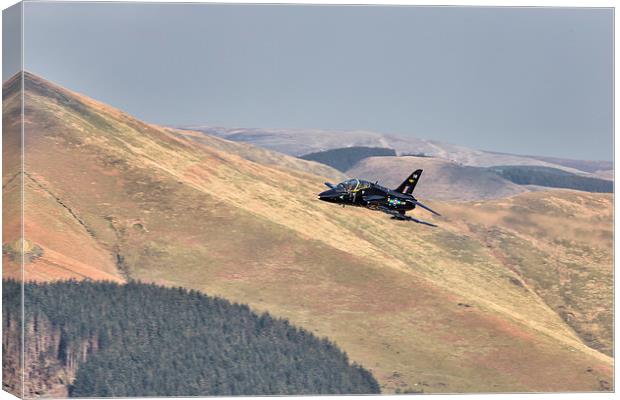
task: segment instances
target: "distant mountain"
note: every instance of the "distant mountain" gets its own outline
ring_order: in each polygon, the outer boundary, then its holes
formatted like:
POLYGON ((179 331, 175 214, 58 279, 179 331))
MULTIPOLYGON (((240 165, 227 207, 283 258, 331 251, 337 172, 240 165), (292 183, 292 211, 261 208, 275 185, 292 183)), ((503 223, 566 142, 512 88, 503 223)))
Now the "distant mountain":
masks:
MULTIPOLYGON (((266 311, 337 345, 352 361, 364 366, 377 379, 383 393, 407 392, 613 391, 613 195, 564 190, 521 193, 505 198, 460 202, 427 200, 442 216, 412 212, 439 225, 437 229, 393 220, 380 212, 328 204, 317 200, 328 174, 345 175, 329 167, 243 143, 148 124, 109 106, 27 73, 23 97, 27 118, 24 186, 26 247, 23 270, 20 264, 19 213, 4 214, 3 277, 21 278, 22 270, 27 281, 53 281, 61 279, 139 281, 192 289, 248 306, 258 314, 266 311)), ((4 134, 3 152, 10 159, 20 152, 20 124, 8 122, 4 134)), ((19 205, 20 176, 4 168, 5 204, 19 205)), ((5 89, 4 104, 7 121, 21 113, 22 92, 5 89)), ((47 386, 27 387, 41 396, 52 395, 47 386)), ((425 172, 419 190, 433 190, 425 172)), ((108 360, 108 372, 115 375, 114 360, 108 360)), ((363 146, 396 148, 388 144, 363 146)), ((429 161, 436 158, 401 157, 429 161)))
POLYGON ((601 170, 594 173, 592 175, 599 178, 611 181, 615 180, 614 179, 614 170, 612 169, 610 170, 601 170))
POLYGON ((357 146, 355 147, 351 147, 328 150, 320 152, 307 154, 299 157, 300 158, 317 162, 328 165, 340 171, 345 172, 356 164, 361 160, 369 157, 384 156, 396 156, 394 149, 367 147, 357 146))
MULTIPOLYGON (((334 394, 379 394, 379 385, 370 373, 362 367, 350 364, 347 356, 333 343, 293 326, 286 320, 252 312, 248 307, 192 291, 133 282, 123 285, 106 282, 65 281, 45 284, 28 283, 24 285, 26 331, 37 333, 37 337, 25 336, 25 356, 28 361, 29 387, 50 385, 62 397, 128 397, 334 394)), ((3 335, 19 340, 22 284, 6 279, 3 283, 3 335)), ((20 355, 5 346, 5 361, 17 370, 20 355)), ((9 386, 17 382, 4 379, 4 386, 15 393, 22 388, 9 386)))
POLYGON ((572 189, 600 193, 613 193, 613 182, 606 180, 578 175, 554 168, 537 166, 495 166, 488 169, 504 178, 519 185, 534 185, 547 187, 572 189))
POLYGON ((379 181, 382 185, 395 188, 413 171, 420 168, 424 170, 421 178, 415 189, 415 195, 421 199, 466 201, 506 197, 529 191, 527 188, 517 185, 486 169, 479 167, 465 166, 437 158, 406 156, 400 157, 372 157, 362 160, 346 172, 348 176, 375 181, 379 181))
MULTIPOLYGON (((593 173, 600 171, 608 171, 613 170, 614 166, 613 161, 602 161, 580 160, 569 159, 553 157, 537 156, 533 156, 529 155, 524 157, 526 157, 548 162, 553 164, 560 165, 586 172, 593 173)), ((496 154, 505 154, 503 153, 493 153, 496 154)))
POLYGON ((437 200, 453 200, 464 201, 500 198, 530 191, 538 191, 547 188, 565 188, 592 192, 613 193, 613 182, 606 180, 579 175, 553 168, 538 166, 518 166, 472 167, 436 158, 408 156, 392 157, 370 157, 363 159, 346 171, 346 176, 381 182, 384 185, 394 188, 398 186, 409 173, 419 168, 424 170, 422 178, 416 188, 416 196, 437 200))
MULTIPOLYGON (((536 165, 556 168, 579 174, 590 175, 596 162, 568 160, 543 157, 525 156, 477 150, 457 145, 431 140, 412 137, 402 137, 369 131, 357 130, 292 129, 238 128, 227 128, 204 126, 197 126, 183 127, 193 130, 235 141, 244 142, 296 156, 319 152, 332 149, 361 146, 368 147, 380 147, 394 149, 398 155, 405 154, 423 154, 465 165, 485 167, 499 165, 536 165)), ((607 168, 609 164, 603 164, 601 168, 607 168)))
POLYGON ((250 143, 257 146, 296 156, 337 148, 350 147, 354 146, 388 148, 393 148, 389 143, 389 139, 381 134, 369 131, 353 131, 306 129, 236 129, 202 126, 188 126, 183 128, 221 137, 233 141, 250 143))

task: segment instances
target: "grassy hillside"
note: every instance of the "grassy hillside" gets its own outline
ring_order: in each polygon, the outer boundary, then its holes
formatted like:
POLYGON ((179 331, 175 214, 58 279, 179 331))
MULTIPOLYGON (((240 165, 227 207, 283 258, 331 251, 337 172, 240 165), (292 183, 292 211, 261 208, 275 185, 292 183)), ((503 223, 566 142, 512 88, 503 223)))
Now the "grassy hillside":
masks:
POLYGON ((564 190, 549 192, 530 193, 514 197, 484 202, 475 202, 460 206, 446 205, 445 211, 451 221, 459 221, 458 225, 470 235, 486 245, 495 257, 518 275, 518 280, 511 282, 537 294, 579 335, 586 344, 611 356, 613 352, 613 306, 610 294, 613 290, 613 227, 610 222, 613 218, 613 196, 564 190))
POLYGON ((301 159, 247 144, 242 142, 236 143, 213 136, 208 135, 198 132, 168 128, 163 128, 179 136, 188 138, 212 148, 231 154, 237 155, 247 160, 286 171, 294 170, 326 177, 333 181, 339 182, 347 178, 337 167, 336 169, 328 163, 316 162, 308 158, 301 159))
POLYGON ((613 181, 589 177, 579 175, 553 168, 536 166, 495 166, 488 168, 504 178, 519 185, 534 185, 546 187, 563 188, 592 192, 603 193, 613 193, 613 181))
MULTIPOLYGON (((28 397, 46 388, 46 380, 37 379, 36 371, 48 371, 51 376, 72 378, 63 385, 71 397, 195 396, 222 395, 347 394, 370 394, 379 392, 379 385, 369 372, 359 366, 350 364, 346 355, 326 339, 320 339, 305 330, 291 326, 288 321, 274 318, 267 314, 257 315, 244 306, 191 291, 134 283, 125 284, 64 281, 44 284, 27 283, 24 288, 25 304, 25 328, 35 332, 37 337, 27 336, 25 342, 28 377, 26 388, 28 397)), ((3 281, 3 326, 5 334, 10 336, 19 330, 14 317, 21 311, 20 294, 22 287, 15 281, 3 281)))
POLYGON ((335 207, 315 199, 327 178, 297 169, 287 169, 260 160, 260 152, 224 150, 162 128, 145 124, 115 109, 28 75, 26 96, 26 169, 32 182, 26 186, 26 234, 29 241, 43 250, 43 255, 26 264, 26 279, 57 280, 44 266, 50 255, 69 253, 64 265, 58 255, 54 261, 73 272, 75 260, 94 274, 112 273, 120 279, 133 278, 170 286, 184 286, 248 305, 257 312, 267 311, 334 342, 355 361, 370 369, 384 391, 465 392, 607 390, 612 387, 613 358, 587 338, 610 344, 610 326, 606 320, 611 302, 612 240, 612 195, 564 191, 542 192, 512 197, 506 210, 496 211, 493 203, 455 204, 433 201, 428 204, 447 217, 430 219, 441 226, 435 229, 393 221, 380 213, 359 209, 335 207), (29 210, 36 204, 51 220, 41 224, 29 210), (549 259, 559 282, 540 265, 549 259), (538 218, 527 217, 533 201, 538 218), (496 225, 504 235, 491 234, 496 225), (528 248, 536 249, 536 254, 522 253, 528 248), (561 304, 574 315, 560 312, 561 304), (575 234, 586 228, 588 235, 575 234), (523 224, 531 218, 536 225, 523 224))
POLYGON ((346 171, 362 160, 369 157, 392 156, 396 156, 394 149, 383 148, 365 147, 355 146, 357 147, 352 147, 333 149, 303 155, 299 157, 306 160, 315 161, 332 167, 340 171, 344 172, 346 171))

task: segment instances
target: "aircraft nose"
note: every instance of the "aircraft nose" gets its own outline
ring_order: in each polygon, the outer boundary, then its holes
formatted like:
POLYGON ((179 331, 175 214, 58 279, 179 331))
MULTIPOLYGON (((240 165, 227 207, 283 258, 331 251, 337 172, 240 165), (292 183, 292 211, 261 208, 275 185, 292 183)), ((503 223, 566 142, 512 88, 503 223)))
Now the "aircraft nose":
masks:
POLYGON ((340 196, 341 194, 340 192, 334 189, 330 189, 323 192, 319 193, 319 199, 325 201, 332 201, 336 198, 340 196))

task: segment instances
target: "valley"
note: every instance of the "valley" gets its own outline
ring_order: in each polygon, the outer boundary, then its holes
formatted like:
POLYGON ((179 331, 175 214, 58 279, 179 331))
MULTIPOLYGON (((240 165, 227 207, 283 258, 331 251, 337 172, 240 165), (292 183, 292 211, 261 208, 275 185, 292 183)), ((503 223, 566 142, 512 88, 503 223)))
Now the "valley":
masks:
MULTIPOLYGON (((134 280, 197 290, 286 319, 320 337, 326 337, 376 377, 383 393, 602 391, 613 390, 612 326, 613 278, 613 194, 565 190, 523 191, 520 186, 502 184, 494 189, 502 194, 482 200, 476 195, 456 201, 433 194, 449 192, 453 184, 464 191, 471 186, 458 177, 457 183, 422 175, 420 197, 445 217, 426 217, 440 227, 435 229, 390 220, 386 215, 368 210, 335 207, 316 200, 325 180, 336 181, 347 175, 328 166, 202 133, 150 125, 119 110, 63 88, 31 74, 26 74, 25 91, 24 229, 26 242, 41 249, 40 255, 25 264, 24 276, 27 281, 47 282, 71 278, 120 282, 134 280)), ((9 251, 3 252, 4 278, 18 278, 22 272, 9 251)), ((5 85, 5 115, 18 114, 18 92, 5 85)), ((5 132, 4 154, 16 150, 17 126, 5 132)), ((19 190, 19 181, 5 170, 5 197, 19 190)), ((11 222, 4 224, 7 245, 17 240, 11 222)), ((411 167, 436 160, 405 156, 411 167)), ((403 179, 410 171, 394 171, 394 180, 403 179)), ((372 171, 379 159, 370 158, 365 171, 372 171)), ((472 179, 494 180, 491 176, 474 175, 472 179)))

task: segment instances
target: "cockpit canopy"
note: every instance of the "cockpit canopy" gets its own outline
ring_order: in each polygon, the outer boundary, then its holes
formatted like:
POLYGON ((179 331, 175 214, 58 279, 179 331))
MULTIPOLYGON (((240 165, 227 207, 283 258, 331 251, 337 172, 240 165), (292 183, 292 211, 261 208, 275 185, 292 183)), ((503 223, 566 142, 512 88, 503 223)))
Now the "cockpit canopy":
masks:
POLYGON ((335 188, 341 190, 348 192, 355 192, 359 190, 365 189, 370 187, 370 182, 362 180, 356 179, 350 179, 339 183, 335 188))

